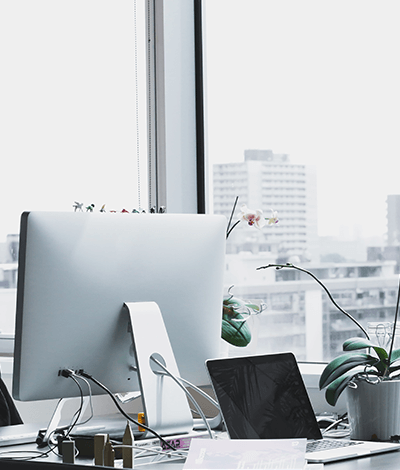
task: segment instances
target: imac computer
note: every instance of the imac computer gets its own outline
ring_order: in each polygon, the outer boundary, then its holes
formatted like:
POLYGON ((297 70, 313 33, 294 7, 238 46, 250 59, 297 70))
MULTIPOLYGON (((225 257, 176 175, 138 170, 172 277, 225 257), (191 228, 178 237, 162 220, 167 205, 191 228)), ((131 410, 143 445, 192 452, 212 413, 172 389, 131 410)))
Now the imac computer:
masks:
MULTIPOLYGON (((209 384, 205 366, 206 359, 218 357, 220 345, 226 220, 224 216, 184 214, 144 214, 36 212, 27 212, 21 215, 21 221, 13 383, 13 395, 17 400, 26 401, 79 396, 79 390, 74 382, 63 377, 59 372, 65 369, 86 371, 115 393, 131 392, 140 389, 137 371, 132 365, 136 359, 129 317, 123 310, 124 303, 135 304, 153 302, 159 307, 181 377, 197 385, 209 384)), ((153 352, 157 353, 157 325, 146 319, 146 310, 139 311, 139 318, 145 326, 145 338, 141 338, 142 344, 155 344, 153 352)), ((105 393, 99 388, 94 388, 93 393, 105 393)))

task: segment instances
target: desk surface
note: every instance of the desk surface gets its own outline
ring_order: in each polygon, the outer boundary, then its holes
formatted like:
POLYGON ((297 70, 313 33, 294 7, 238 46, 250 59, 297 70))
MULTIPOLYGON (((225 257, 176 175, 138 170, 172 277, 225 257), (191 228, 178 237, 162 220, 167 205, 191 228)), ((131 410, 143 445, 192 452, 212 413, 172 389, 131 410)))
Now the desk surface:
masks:
MULTIPOLYGON (((324 469, 329 470, 398 470, 400 467, 400 451, 388 453, 338 462, 325 464, 324 469)), ((92 460, 77 459, 75 465, 60 464, 60 459, 53 455, 44 460, 22 461, 15 460, 11 461, 0 460, 0 469, 21 470, 55 470, 59 469, 66 470, 85 470, 89 468, 105 468, 103 467, 93 467, 92 460)), ((171 463, 159 463, 149 464, 144 467, 148 470, 182 470, 183 463, 169 462, 171 463)), ((36 445, 22 445, 20 446, 3 447, 0 452, 8 450, 36 450, 36 445)), ((309 465, 308 467, 312 470, 313 465, 309 465)))
MULTIPOLYGON (((62 464, 61 458, 54 453, 49 453, 48 457, 42 459, 37 458, 29 461, 21 459, 28 455, 31 457, 41 452, 47 452, 48 448, 40 449, 33 443, 31 444, 24 444, 4 446, 0 446, 0 470, 4 469, 17 470, 21 469, 34 470, 54 470, 58 469, 69 470, 84 470, 90 468, 94 468, 93 459, 76 458, 75 465, 62 464), (4 457, 12 456, 15 460, 4 460, 4 457)), ((369 457, 365 457, 330 463, 325 464, 325 470, 396 470, 400 469, 400 451, 394 451, 369 457)), ((149 463, 142 467, 151 470, 182 470, 183 464, 183 460, 158 463, 149 463)), ((7 433, 11 428, 18 429, 19 434, 21 428, 31 431, 30 425, 21 425, 16 427, 2 428, 7 433)), ((122 425, 121 429, 124 429, 125 424, 124 420, 121 420, 122 425)), ((315 469, 320 469, 319 465, 314 465, 315 469)), ((100 422, 102 424, 106 423, 103 418, 100 422)), ((307 466, 312 470, 313 464, 307 466)), ((96 424, 96 419, 94 419, 92 424, 96 424)), ((32 425, 35 429, 37 425, 32 425)), ((96 468, 105 468, 103 467, 94 467, 96 468)))

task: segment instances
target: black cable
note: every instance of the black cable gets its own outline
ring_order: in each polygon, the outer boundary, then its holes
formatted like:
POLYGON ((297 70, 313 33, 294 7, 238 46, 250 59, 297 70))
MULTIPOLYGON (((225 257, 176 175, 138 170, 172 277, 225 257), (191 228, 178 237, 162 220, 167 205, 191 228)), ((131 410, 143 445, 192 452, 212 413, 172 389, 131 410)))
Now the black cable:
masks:
POLYGON ((3 459, 10 459, 14 460, 27 461, 34 460, 40 458, 44 458, 49 457, 50 453, 54 453, 59 456, 55 451, 59 444, 51 444, 50 439, 51 435, 64 430, 68 428, 68 430, 63 437, 68 437, 72 431, 79 419, 83 408, 84 396, 82 388, 79 383, 73 375, 69 373, 68 377, 72 378, 77 385, 79 389, 80 393, 80 405, 75 415, 75 419, 70 425, 57 428, 53 431, 49 437, 49 441, 45 444, 50 448, 46 452, 32 451, 7 451, 0 453, 0 461, 3 459), (32 453, 36 454, 28 457, 5 457, 1 454, 10 455, 19 453, 27 454, 32 453))
POLYGON ((75 378, 76 378, 82 381, 87 385, 89 394, 90 415, 85 421, 76 423, 75 426, 79 426, 83 425, 87 423, 93 418, 94 414, 92 399, 92 395, 91 386, 89 382, 85 378, 74 374, 75 378))
POLYGON ((86 378, 92 381, 106 392, 111 398, 118 409, 123 415, 127 419, 132 422, 139 427, 141 427, 152 433, 156 437, 162 441, 164 445, 165 445, 172 450, 175 451, 177 450, 171 445, 161 436, 155 431, 144 424, 140 423, 132 418, 132 417, 125 412, 116 399, 111 391, 104 385, 96 379, 90 375, 83 371, 77 375, 81 375, 86 378))
MULTIPOLYGON (((71 424, 56 429, 51 433, 49 437, 49 442, 46 444, 49 446, 49 450, 43 454, 44 457, 48 456, 52 452, 59 456, 59 454, 54 451, 58 446, 58 444, 51 444, 50 439, 51 435, 62 432, 67 429, 67 432, 62 437, 68 438, 74 428, 79 420, 82 413, 84 401, 84 397, 83 390, 81 386, 77 380, 72 374, 68 377, 72 379, 79 388, 80 396, 80 405, 78 409, 74 415, 75 417, 71 424)), ((40 456, 32 458, 37 458, 40 456)))
POLYGON ((84 397, 83 390, 80 384, 76 378, 72 375, 69 377, 74 380, 80 391, 80 406, 76 413, 76 416, 74 421, 70 425, 68 430, 66 434, 66 437, 68 437, 79 420, 82 413, 84 402, 84 397))

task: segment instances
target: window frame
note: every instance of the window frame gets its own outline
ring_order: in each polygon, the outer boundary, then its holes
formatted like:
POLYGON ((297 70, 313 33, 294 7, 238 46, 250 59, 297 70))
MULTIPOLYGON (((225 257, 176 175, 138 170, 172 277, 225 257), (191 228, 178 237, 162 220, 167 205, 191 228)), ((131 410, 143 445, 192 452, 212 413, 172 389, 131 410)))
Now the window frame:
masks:
POLYGON ((148 86, 149 107, 148 111, 149 179, 150 207, 155 207, 157 211, 163 206, 171 213, 206 213, 205 144, 203 61, 202 28, 202 17, 203 13, 201 0, 148 0, 147 6, 148 36, 149 41, 148 58, 149 81, 148 86))

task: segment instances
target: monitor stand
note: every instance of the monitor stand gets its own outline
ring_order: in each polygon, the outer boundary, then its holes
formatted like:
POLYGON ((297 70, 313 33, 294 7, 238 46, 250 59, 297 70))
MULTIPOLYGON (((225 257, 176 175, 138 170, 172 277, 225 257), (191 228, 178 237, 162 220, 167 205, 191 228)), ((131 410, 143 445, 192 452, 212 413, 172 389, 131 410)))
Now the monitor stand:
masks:
POLYGON ((186 394, 174 381, 171 377, 158 373, 157 367, 151 357, 155 357, 176 377, 180 377, 178 369, 160 309, 155 302, 137 302, 133 303, 125 303, 124 307, 129 314, 132 332, 133 345, 137 366, 139 384, 141 391, 145 417, 145 425, 162 435, 183 434, 193 430, 193 420, 186 394))
MULTIPOLYGON (((124 309, 129 315, 134 353, 142 402, 144 409, 146 426, 155 430, 158 434, 167 435, 186 434, 193 430, 194 422, 186 395, 171 377, 166 376, 151 358, 154 357, 160 362, 176 377, 180 377, 178 369, 160 309, 155 302, 124 303, 124 309)), ((47 445, 52 435, 59 426, 63 408, 72 398, 61 398, 57 404, 46 430, 39 432, 37 443, 41 448, 47 445)), ((91 397, 85 397, 81 416, 83 416, 91 397)), ((147 435, 148 431, 144 431, 143 438, 147 435)))
MULTIPOLYGON (((37 445, 41 448, 47 446, 51 442, 51 438, 54 433, 60 428, 61 417, 63 409, 67 404, 76 398, 61 398, 57 403, 57 404, 46 429, 44 430, 39 430, 37 439, 36 440, 37 445)), ((75 425, 81 424, 81 420, 87 408, 90 403, 90 397, 85 396, 83 399, 82 407, 80 413, 80 417, 75 425)), ((63 427, 68 428, 68 425, 63 427)))

